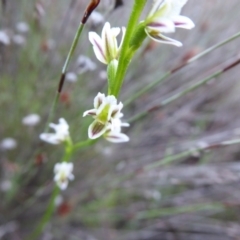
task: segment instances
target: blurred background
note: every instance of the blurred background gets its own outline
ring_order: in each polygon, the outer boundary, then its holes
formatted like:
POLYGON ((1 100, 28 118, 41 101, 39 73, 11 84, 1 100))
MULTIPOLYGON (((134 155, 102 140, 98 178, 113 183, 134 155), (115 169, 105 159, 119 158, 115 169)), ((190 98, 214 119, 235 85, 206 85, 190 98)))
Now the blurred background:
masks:
MULTIPOLYGON (((240 240, 240 144, 204 151, 192 150, 234 139, 240 138, 239 67, 237 66, 205 85, 170 104, 166 107, 150 113, 145 117, 131 123, 131 127, 125 131, 132 141, 122 144, 113 144, 102 140, 95 145, 82 149, 73 157, 75 180, 56 198, 54 215, 38 239, 49 240, 194 240, 240 240), (171 155, 187 153, 171 161, 171 155), (150 165, 160 161, 165 161, 161 166, 150 165)), ((61 159, 63 152, 61 146, 48 145, 39 140, 39 134, 43 132, 47 118, 57 87, 62 68, 76 30, 88 3, 86 0, 17 0, 1 0, 0 19, 0 216, 0 240, 16 240, 25 239, 38 224, 46 209, 54 186, 53 180, 53 165, 61 159)), ((120 97, 120 101, 127 102, 132 95, 170 70, 199 53, 240 31, 239 0, 224 1, 220 0, 189 0, 183 10, 182 14, 192 19, 197 27, 190 31, 179 29, 172 37, 184 43, 182 48, 155 43, 147 40, 130 65, 120 97)), ((88 38, 88 31, 95 31, 100 34, 104 23, 108 20, 112 26, 121 27, 127 24, 133 1, 116 2, 109 0, 102 0, 97 9, 87 23, 70 66, 54 119, 55 124, 61 116, 69 122, 72 138, 76 141, 87 139, 87 128, 91 122, 90 118, 82 118, 83 111, 92 108, 92 102, 97 93, 106 91, 106 66, 97 61, 88 38)), ((230 42, 173 74, 162 83, 125 107, 123 111, 126 121, 141 112, 160 103, 167 98, 220 69, 238 56, 240 45, 239 39, 230 42)), ((142 17, 143 20, 151 6, 152 1, 148 1, 142 17)))

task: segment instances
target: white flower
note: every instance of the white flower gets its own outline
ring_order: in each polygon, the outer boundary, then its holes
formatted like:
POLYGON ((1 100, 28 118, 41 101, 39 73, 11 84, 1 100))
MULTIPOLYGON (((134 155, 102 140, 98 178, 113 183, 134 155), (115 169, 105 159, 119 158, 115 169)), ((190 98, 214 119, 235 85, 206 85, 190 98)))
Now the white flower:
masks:
POLYGON ((0 144, 0 148, 4 150, 11 150, 17 147, 17 143, 15 139, 11 138, 6 138, 2 140, 0 144))
POLYGON ((88 71, 92 71, 96 70, 97 66, 91 59, 86 56, 82 55, 80 55, 77 60, 78 74, 82 74, 88 71))
POLYGON ((68 72, 66 75, 66 81, 71 82, 72 82, 72 83, 77 81, 77 79, 78 79, 76 74, 73 72, 68 72))
POLYGON ((33 126, 37 125, 40 121, 41 118, 40 117, 38 114, 30 114, 26 116, 22 119, 22 124, 25 125, 29 126, 33 126))
POLYGON ((29 25, 25 22, 18 22, 16 25, 17 32, 18 31, 22 33, 25 33, 29 31, 29 25))
POLYGON ((89 39, 93 46, 93 49, 98 60, 105 64, 111 63, 110 62, 115 59, 118 59, 119 52, 125 35, 125 29, 126 28, 122 27, 122 39, 120 44, 118 47, 117 38, 121 30, 119 29, 121 28, 111 28, 110 23, 106 22, 103 28, 101 38, 97 33, 93 32, 89 32, 89 39))
POLYGON ((55 176, 54 175, 54 180, 58 186, 61 190, 65 190, 67 188, 69 180, 73 180, 74 179, 74 175, 72 174, 73 168, 73 163, 61 162, 63 163, 59 163, 55 164, 54 168, 54 172, 55 176))
POLYGON ((93 11, 89 18, 88 23, 92 24, 95 28, 96 27, 101 24, 103 23, 104 19, 103 15, 100 13, 96 11, 93 11))
POLYGON ((98 94, 94 99, 94 109, 88 110, 83 113, 83 117, 88 116, 86 115, 91 115, 95 120, 89 127, 88 131, 88 135, 90 139, 95 139, 99 137, 104 134, 107 130, 111 129, 113 123, 115 119, 120 119, 123 115, 121 112, 123 105, 121 102, 118 105, 115 97, 111 95, 109 96, 105 96, 105 94, 99 93, 98 94))
POLYGON ((187 17, 180 15, 182 7, 186 4, 187 0, 155 0, 151 10, 145 21, 146 25, 145 31, 149 37, 156 41, 161 43, 172 44, 178 46, 182 46, 182 43, 180 42, 162 35, 162 33, 168 33, 175 32, 175 28, 180 28, 191 29, 195 26, 191 19, 187 17))
POLYGON ((65 119, 61 118, 59 120, 59 124, 50 123, 49 126, 55 130, 55 133, 44 133, 40 134, 40 139, 47 142, 51 144, 59 144, 63 142, 67 141, 70 139, 69 132, 69 126, 66 121, 65 119))
POLYGON ((10 38, 6 32, 4 31, 0 31, 0 43, 4 44, 5 45, 10 45, 10 38))
POLYGON ((123 127, 127 127, 131 126, 127 123, 122 123, 120 119, 117 118, 112 120, 112 124, 111 125, 104 135, 104 136, 108 141, 116 143, 124 142, 128 142, 129 141, 129 137, 125 134, 121 133, 121 128, 123 127))

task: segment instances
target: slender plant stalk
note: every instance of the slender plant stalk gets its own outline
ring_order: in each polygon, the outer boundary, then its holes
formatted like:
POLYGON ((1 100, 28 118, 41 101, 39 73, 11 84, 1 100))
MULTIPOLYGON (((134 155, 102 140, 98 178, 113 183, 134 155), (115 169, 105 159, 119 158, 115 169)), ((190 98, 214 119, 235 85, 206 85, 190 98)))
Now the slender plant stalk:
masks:
POLYGON ((77 144, 73 145, 72 150, 73 152, 77 151, 82 148, 85 147, 95 144, 98 140, 98 139, 95 140, 89 139, 88 140, 76 143, 77 144))
POLYGON ((62 70, 61 76, 59 82, 57 91, 51 108, 48 119, 46 125, 45 130, 49 131, 49 123, 51 122, 55 112, 58 100, 62 90, 65 80, 65 78, 68 66, 73 55, 76 49, 78 43, 86 22, 91 14, 98 5, 100 2, 100 0, 92 0, 88 5, 81 20, 77 30, 71 46, 64 64, 62 70))
POLYGON ((158 167, 162 166, 167 165, 173 162, 178 161, 184 158, 185 157, 190 156, 195 153, 214 149, 228 146, 233 145, 240 144, 240 139, 238 138, 234 139, 220 142, 219 143, 207 144, 204 146, 197 147, 181 152, 177 154, 168 156, 160 160, 146 166, 145 168, 143 169, 147 171, 152 169, 158 167))
POLYGON ((153 112, 162 108, 176 100, 190 92, 196 89, 205 84, 214 78, 216 78, 220 76, 220 75, 234 67, 240 63, 240 56, 238 56, 238 58, 234 61, 227 65, 226 67, 219 70, 209 76, 186 88, 180 92, 175 94, 172 96, 164 100, 159 104, 151 107, 145 111, 142 112, 134 116, 130 119, 127 121, 130 123, 138 120, 146 116, 151 112, 153 112))
POLYGON ((176 207, 155 209, 144 211, 138 212, 135 218, 136 219, 138 220, 143 219, 147 219, 163 217, 173 215, 187 213, 191 212, 204 211, 219 210, 223 210, 225 209, 225 205, 224 204, 216 203, 206 203, 204 204, 198 204, 187 206, 176 207))
POLYGON ((44 214, 37 227, 34 231, 26 240, 32 240, 37 239, 42 232, 44 228, 49 221, 51 217, 54 212, 55 206, 55 200, 57 196, 59 193, 59 189, 56 185, 53 191, 48 206, 44 214))
POLYGON ((112 92, 108 93, 113 95, 116 97, 118 96, 121 89, 122 84, 128 67, 130 62, 129 56, 129 45, 132 35, 137 24, 139 18, 146 3, 146 0, 135 0, 132 12, 128 22, 125 35, 121 49, 116 76, 114 87, 113 86, 112 92))
POLYGON ((238 32, 225 40, 205 50, 199 54, 191 58, 187 61, 178 66, 167 72, 161 77, 155 81, 152 82, 148 84, 135 94, 134 94, 126 101, 124 103, 125 106, 128 105, 138 98, 142 95, 149 91, 159 84, 161 83, 174 73, 178 71, 186 66, 191 63, 201 58, 210 53, 216 49, 234 40, 239 37, 240 37, 240 32, 238 32))

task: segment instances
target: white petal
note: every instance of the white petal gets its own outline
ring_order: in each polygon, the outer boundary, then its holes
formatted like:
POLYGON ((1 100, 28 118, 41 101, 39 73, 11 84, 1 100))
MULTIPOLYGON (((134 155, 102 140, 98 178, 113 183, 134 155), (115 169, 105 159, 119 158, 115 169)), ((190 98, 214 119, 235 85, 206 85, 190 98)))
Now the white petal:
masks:
POLYGON ((160 8, 161 10, 161 8, 166 2, 166 0, 155 0, 152 7, 150 12, 148 16, 149 17, 153 16, 155 12, 156 13, 160 8))
POLYGON ((175 27, 189 29, 191 29, 195 27, 195 25, 191 19, 187 17, 179 15, 180 16, 176 16, 172 18, 173 21, 175 25, 175 27))
POLYGON ((88 116, 86 115, 96 116, 96 114, 97 110, 95 109, 90 109, 92 110, 88 110, 83 113, 83 117, 88 116))
POLYGON ((94 99, 94 103, 93 104, 95 109, 99 108, 102 103, 104 102, 106 97, 104 96, 106 95, 99 92, 98 94, 94 99))
POLYGON ((120 34, 120 30, 121 31, 119 27, 115 27, 110 29, 111 31, 112 36, 116 37, 120 34))
POLYGON ((57 182, 58 185, 61 190, 66 190, 66 189, 68 185, 68 181, 63 181, 65 182, 57 182))
POLYGON ((69 127, 69 126, 67 122, 64 118, 60 118, 59 121, 60 126, 61 124, 61 128, 68 129, 69 127))
POLYGON ((150 34, 147 30, 146 32, 147 34, 151 39, 160 43, 175 45, 175 46, 180 47, 182 46, 182 43, 176 40, 172 39, 160 34, 156 35, 154 35, 150 34))
POLYGON ((75 178, 73 174, 69 174, 68 177, 69 180, 74 180, 74 178, 75 178))
POLYGON ((54 173, 57 173, 59 170, 61 166, 61 163, 56 163, 54 167, 54 173))
POLYGON ((101 38, 94 32, 89 32, 89 39, 93 46, 93 49, 96 56, 99 61, 105 64, 107 64, 107 62, 104 47, 103 49, 103 44, 101 38))
POLYGON ((118 143, 123 142, 127 142, 129 141, 129 137, 126 135, 122 133, 112 131, 112 132, 109 133, 105 136, 106 140, 110 141, 111 142, 118 143))
POLYGON ((170 0, 172 1, 171 6, 171 10, 169 14, 169 16, 176 16, 180 14, 182 7, 186 4, 187 0, 170 0))
POLYGON ((170 20, 165 18, 160 18, 156 19, 153 19, 155 20, 147 25, 147 30, 151 32, 152 31, 162 33, 167 33, 174 32, 175 30, 175 26, 173 22, 173 21, 170 20))
POLYGON ((48 133, 44 133, 40 134, 40 139, 51 144, 52 144, 56 145, 60 143, 60 141, 56 134, 48 133))
POLYGON ((124 39, 126 31, 126 28, 124 27, 122 27, 122 36, 120 44, 118 48, 118 50, 120 50, 122 46, 124 39))
POLYGON ((128 123, 121 123, 121 127, 129 127, 131 125, 128 123))
POLYGON ((89 126, 88 131, 88 137, 91 139, 96 139, 98 138, 106 132, 107 128, 107 124, 105 124, 105 125, 98 122, 99 121, 95 121, 89 126))
MULTIPOLYGON (((113 59, 116 57, 117 51, 117 42, 116 37, 112 34, 112 30, 109 22, 106 22, 103 29, 102 33, 102 37, 103 47, 105 53, 106 59, 108 63, 113 59)), ((115 32, 117 33, 116 30, 115 32)), ((120 32, 120 29, 119 30, 120 32)))

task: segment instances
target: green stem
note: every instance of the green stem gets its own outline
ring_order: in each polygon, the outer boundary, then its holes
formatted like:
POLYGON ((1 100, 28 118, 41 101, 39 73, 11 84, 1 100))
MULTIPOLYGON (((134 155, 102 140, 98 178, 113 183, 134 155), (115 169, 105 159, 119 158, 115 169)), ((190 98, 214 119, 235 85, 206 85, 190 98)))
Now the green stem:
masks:
POLYGON ((62 73, 65 74, 71 58, 73 56, 73 52, 74 53, 80 37, 84 27, 84 23, 83 25, 81 21, 80 23, 76 33, 73 41, 69 52, 67 56, 66 60, 62 69, 62 73))
MULTIPOLYGON (((55 199, 58 195, 60 191, 58 186, 55 186, 55 187, 53 191, 47 208, 40 222, 34 231, 27 239, 28 240, 32 240, 37 239, 42 232, 44 228, 49 221, 54 212, 55 206, 55 199)), ((73 146, 71 142, 71 140, 68 141, 65 148, 65 153, 62 159, 62 162, 69 162, 73 152, 73 146)))
POLYGON ((128 23, 126 31, 121 50, 119 58, 118 67, 114 86, 110 94, 114 95, 116 97, 118 96, 121 89, 122 84, 128 67, 130 62, 131 58, 129 54, 129 45, 132 35, 137 24, 139 18, 146 3, 146 0, 135 0, 132 12, 130 17, 128 23))
POLYGON ((59 98, 64 82, 67 69, 67 68, 72 57, 74 53, 80 37, 84 27, 84 23, 83 25, 81 21, 80 23, 76 33, 73 41, 69 51, 67 57, 63 66, 62 71, 61 77, 59 83, 58 90, 55 96, 49 115, 45 128, 45 132, 48 132, 49 128, 49 124, 52 120, 54 115, 59 98))
POLYGON ((189 64, 201 58, 218 48, 234 40, 239 37, 240 37, 240 32, 238 32, 225 40, 205 50, 201 53, 193 57, 183 64, 167 72, 159 79, 150 83, 144 87, 139 91, 135 94, 133 94, 125 103, 124 101, 124 106, 128 105, 138 98, 139 97, 152 89, 157 85, 161 83, 171 75, 176 72, 183 68, 189 64))
POLYGON ((79 142, 75 144, 72 146, 72 150, 73 152, 78 150, 84 147, 86 147, 92 145, 96 143, 98 139, 97 140, 87 139, 89 140, 79 142))
POLYGON ((59 189, 56 185, 53 191, 47 208, 44 215, 43 216, 40 222, 37 227, 34 231, 26 240, 32 240, 37 239, 42 232, 44 228, 49 221, 54 211, 55 207, 55 199, 58 195, 59 193, 59 189))

